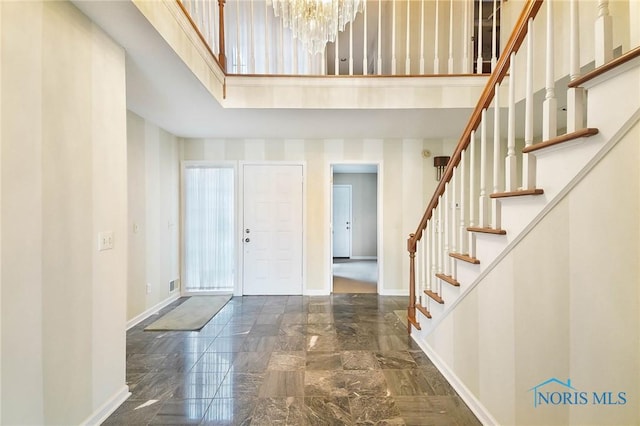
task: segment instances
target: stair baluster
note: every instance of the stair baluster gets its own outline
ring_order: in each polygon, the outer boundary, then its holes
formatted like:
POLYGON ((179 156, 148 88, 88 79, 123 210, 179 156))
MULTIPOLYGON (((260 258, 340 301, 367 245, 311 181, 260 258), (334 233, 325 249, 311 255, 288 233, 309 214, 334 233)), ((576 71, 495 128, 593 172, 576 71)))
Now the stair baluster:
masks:
POLYGON ((438 75, 439 71, 439 23, 440 19, 439 18, 439 0, 435 0, 435 5, 434 28, 434 50, 433 73, 438 75))
MULTIPOLYGON (((530 147, 533 143, 533 126, 534 122, 533 107, 533 70, 534 64, 533 59, 534 55, 533 34, 533 18, 528 19, 528 27, 527 38, 525 79, 526 83, 525 96, 525 147, 530 147)), ((523 189, 535 189, 535 156, 523 153, 523 170, 522 185, 523 189)))
POLYGON ((426 254, 425 243, 426 238, 424 232, 422 236, 418 243, 418 248, 417 252, 418 256, 418 267, 419 285, 419 289, 416 293, 418 298, 418 303, 423 304, 423 292, 426 288, 425 277, 426 279, 425 266, 425 258, 426 254))
MULTIPOLYGON (((570 82, 578 79, 580 75, 580 58, 579 25, 579 11, 578 0, 570 0, 570 30, 569 45, 570 73, 570 82)), ((583 108, 585 97, 585 93, 583 87, 570 87, 567 92, 567 133, 571 133, 584 128, 583 108)))
MULTIPOLYGON (((443 237, 444 241, 443 270, 443 275, 450 275, 450 264, 449 253, 451 252, 450 247, 450 193, 451 184, 446 182, 443 198, 442 212, 444 221, 442 227, 443 237)), ((438 289, 437 294, 440 295, 441 282, 438 280, 438 289)))
POLYGON ((483 39, 482 22, 483 18, 482 9, 483 1, 478 1, 478 21, 480 24, 478 27, 478 41, 476 71, 477 74, 483 74, 483 62, 482 53, 483 39))
POLYGON ((485 228, 489 226, 489 208, 488 200, 489 200, 486 187, 487 173, 487 127, 486 108, 482 110, 481 119, 480 158, 480 175, 479 210, 478 227, 485 228))
POLYGON ((405 58, 405 75, 411 75, 411 66, 410 45, 411 35, 410 30, 411 24, 410 26, 411 20, 410 18, 411 2, 407 0, 406 9, 406 35, 405 58))
MULTIPOLYGON (((443 196, 440 196, 437 208, 437 223, 438 241, 437 245, 438 261, 437 274, 443 274, 444 254, 444 242, 443 235, 444 231, 443 222, 443 209, 442 204, 443 200, 443 196)), ((437 294, 438 291, 439 280, 435 280, 435 286, 431 290, 437 294)))
MULTIPOLYGON (((500 120, 500 98, 499 96, 500 84, 496 83, 494 90, 494 117, 493 132, 494 136, 493 147, 493 188, 492 193, 496 193, 501 191, 502 170, 501 145, 500 120)), ((491 225, 491 229, 498 230, 501 226, 501 218, 500 201, 497 199, 491 199, 491 216, 492 220, 491 225)))
POLYGON ((545 99, 543 103, 543 119, 542 140, 546 141, 557 136, 557 103, 555 94, 554 57, 554 29, 553 6, 553 1, 546 1, 546 15, 547 19, 546 26, 546 54, 545 87, 545 99))
MULTIPOLYGON (((475 174, 476 166, 476 145, 475 130, 472 130, 470 136, 469 148, 470 152, 469 157, 469 165, 470 169, 469 174, 469 226, 472 227, 476 225, 476 172, 475 174)), ((476 254, 475 236, 472 232, 468 232, 468 253, 470 257, 474 258, 476 254)))
POLYGON ((598 16, 595 23, 595 66, 598 67, 607 63, 613 59, 612 18, 609 13, 609 0, 598 0, 598 16))
MULTIPOLYGON (((432 268, 431 266, 430 280, 428 288, 430 291, 434 288, 434 284, 437 280, 434 278, 438 272, 438 257, 441 252, 437 243, 438 231, 437 210, 432 208, 432 214, 431 219, 429 223, 431 227, 431 262, 432 268)), ((429 309, 430 303, 429 298, 426 298, 427 302, 427 309, 429 309)))
POLYGON ((518 185, 517 162, 515 147, 515 94, 516 78, 515 52, 510 55, 509 85, 508 100, 508 114, 507 155, 505 161, 505 189, 508 193, 516 190, 518 185))
MULTIPOLYGON (((451 195, 452 199, 449 206, 448 206, 451 212, 450 220, 451 224, 450 236, 450 253, 457 253, 457 244, 458 238, 457 233, 459 222, 458 216, 459 194, 459 180, 458 176, 459 172, 459 167, 455 167, 451 182, 451 195)), ((457 275, 456 270, 456 264, 454 258, 449 256, 448 258, 450 265, 450 276, 454 281, 457 275)))
POLYGON ((454 4, 454 0, 450 0, 449 3, 450 6, 449 11, 449 46, 448 69, 448 74, 454 74, 454 48, 453 50, 454 42, 453 30, 454 28, 454 20, 453 22, 454 12, 453 6, 454 4))
POLYGON ((420 50, 419 71, 421 75, 425 75, 425 69, 424 46, 424 31, 425 17, 424 10, 425 0, 421 0, 420 31, 420 50))
POLYGON ((458 236, 459 240, 458 247, 458 252, 461 254, 467 254, 467 233, 465 225, 466 217, 465 219, 466 207, 466 196, 465 189, 467 184, 466 175, 467 150, 465 149, 461 154, 461 158, 459 166, 460 174, 460 184, 459 207, 459 225, 458 236))
POLYGON ((493 0, 492 23, 492 47, 491 68, 491 72, 494 72, 497 62, 497 15, 498 11, 497 4, 497 0, 493 0))

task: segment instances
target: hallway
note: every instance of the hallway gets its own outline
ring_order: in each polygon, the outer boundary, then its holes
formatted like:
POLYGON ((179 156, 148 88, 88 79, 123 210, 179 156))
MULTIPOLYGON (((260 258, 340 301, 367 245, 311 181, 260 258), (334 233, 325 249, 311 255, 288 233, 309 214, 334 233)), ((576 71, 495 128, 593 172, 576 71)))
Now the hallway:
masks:
MULTIPOLYGON (((143 327, 158 318, 154 315, 127 332, 127 379, 132 395, 104 424, 109 425, 156 424, 259 425, 286 424, 293 425, 358 424, 382 422, 389 424, 422 425, 426 424, 469 425, 479 424, 475 417, 425 355, 407 336, 405 326, 392 311, 406 308, 406 297, 382 297, 374 295, 352 294, 327 297, 286 296, 255 296, 235 297, 199 332, 144 332, 143 327)), ((165 312, 186 299, 181 299, 160 313, 165 312)))
POLYGON ((378 268, 377 260, 358 260, 334 258, 332 268, 333 276, 332 281, 333 285, 332 292, 335 294, 364 293, 370 293, 377 294, 378 268))

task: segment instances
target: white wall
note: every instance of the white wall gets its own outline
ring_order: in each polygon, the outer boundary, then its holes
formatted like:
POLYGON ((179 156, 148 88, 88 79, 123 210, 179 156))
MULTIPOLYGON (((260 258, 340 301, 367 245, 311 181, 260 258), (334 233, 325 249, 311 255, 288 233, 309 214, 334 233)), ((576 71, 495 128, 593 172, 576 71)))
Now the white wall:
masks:
POLYGON ((536 425, 573 424, 636 424, 640 416, 640 402, 637 396, 640 391, 640 249, 640 174, 637 167, 640 156, 640 123, 635 126, 612 150, 470 293, 427 339, 429 346, 500 424, 536 425), (528 390, 552 376, 564 381, 570 378, 575 389, 588 392, 590 402, 592 392, 615 392, 626 392, 627 404, 610 406, 568 405, 533 407, 533 394, 528 390))
POLYGON ((409 233, 414 232, 423 211, 426 200, 432 193, 437 183, 433 177, 432 158, 423 159, 422 149, 429 149, 433 155, 439 155, 448 143, 414 139, 337 139, 315 140, 290 139, 284 140, 242 139, 183 139, 181 143, 181 159, 187 160, 230 161, 306 161, 306 234, 304 250, 306 254, 306 285, 304 291, 311 294, 329 294, 330 263, 329 238, 329 195, 331 179, 329 165, 333 162, 355 161, 381 164, 382 187, 380 191, 384 206, 378 213, 382 218, 383 241, 378 241, 378 256, 384 258, 382 294, 408 294, 408 254, 406 250, 406 243, 409 233))
POLYGON ((129 237, 127 319, 130 320, 163 302, 172 295, 169 291, 169 281, 179 278, 179 166, 178 145, 176 137, 132 112, 127 112, 128 164, 129 175, 128 182, 128 239, 129 237))
POLYGON ((91 417, 105 405, 125 397, 125 294, 127 245, 126 230, 126 158, 125 57, 123 50, 68 2, 2 2, 1 7, 1 125, 2 269, 1 308, 2 344, 2 424, 77 424, 91 417), (114 231, 114 250, 97 252, 97 238, 100 231, 114 231))

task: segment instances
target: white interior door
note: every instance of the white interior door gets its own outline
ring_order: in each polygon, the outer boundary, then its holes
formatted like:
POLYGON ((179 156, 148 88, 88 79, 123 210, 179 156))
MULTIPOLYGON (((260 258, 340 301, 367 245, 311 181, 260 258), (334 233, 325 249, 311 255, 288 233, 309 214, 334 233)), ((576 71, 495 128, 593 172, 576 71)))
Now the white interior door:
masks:
POLYGON ((303 228, 302 219, 303 207, 302 200, 303 174, 302 165, 243 165, 243 198, 244 202, 243 213, 243 293, 247 295, 293 295, 302 294, 302 239, 303 228))
POLYGON ((352 222, 352 190, 351 185, 334 185, 333 188, 333 257, 351 257, 352 222))

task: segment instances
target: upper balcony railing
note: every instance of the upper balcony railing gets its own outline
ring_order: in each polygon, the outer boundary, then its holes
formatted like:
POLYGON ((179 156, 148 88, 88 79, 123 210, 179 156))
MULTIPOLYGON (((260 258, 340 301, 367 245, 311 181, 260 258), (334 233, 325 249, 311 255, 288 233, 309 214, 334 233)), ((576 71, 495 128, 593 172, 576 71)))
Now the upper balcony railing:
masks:
POLYGON ((321 54, 312 54, 303 47, 301 42, 293 37, 289 29, 283 27, 281 19, 275 16, 271 0, 177 0, 193 25, 227 74, 294 75, 392 75, 489 74, 496 65, 500 49, 500 0, 366 0, 362 12, 339 33, 336 42, 329 42, 321 54))

